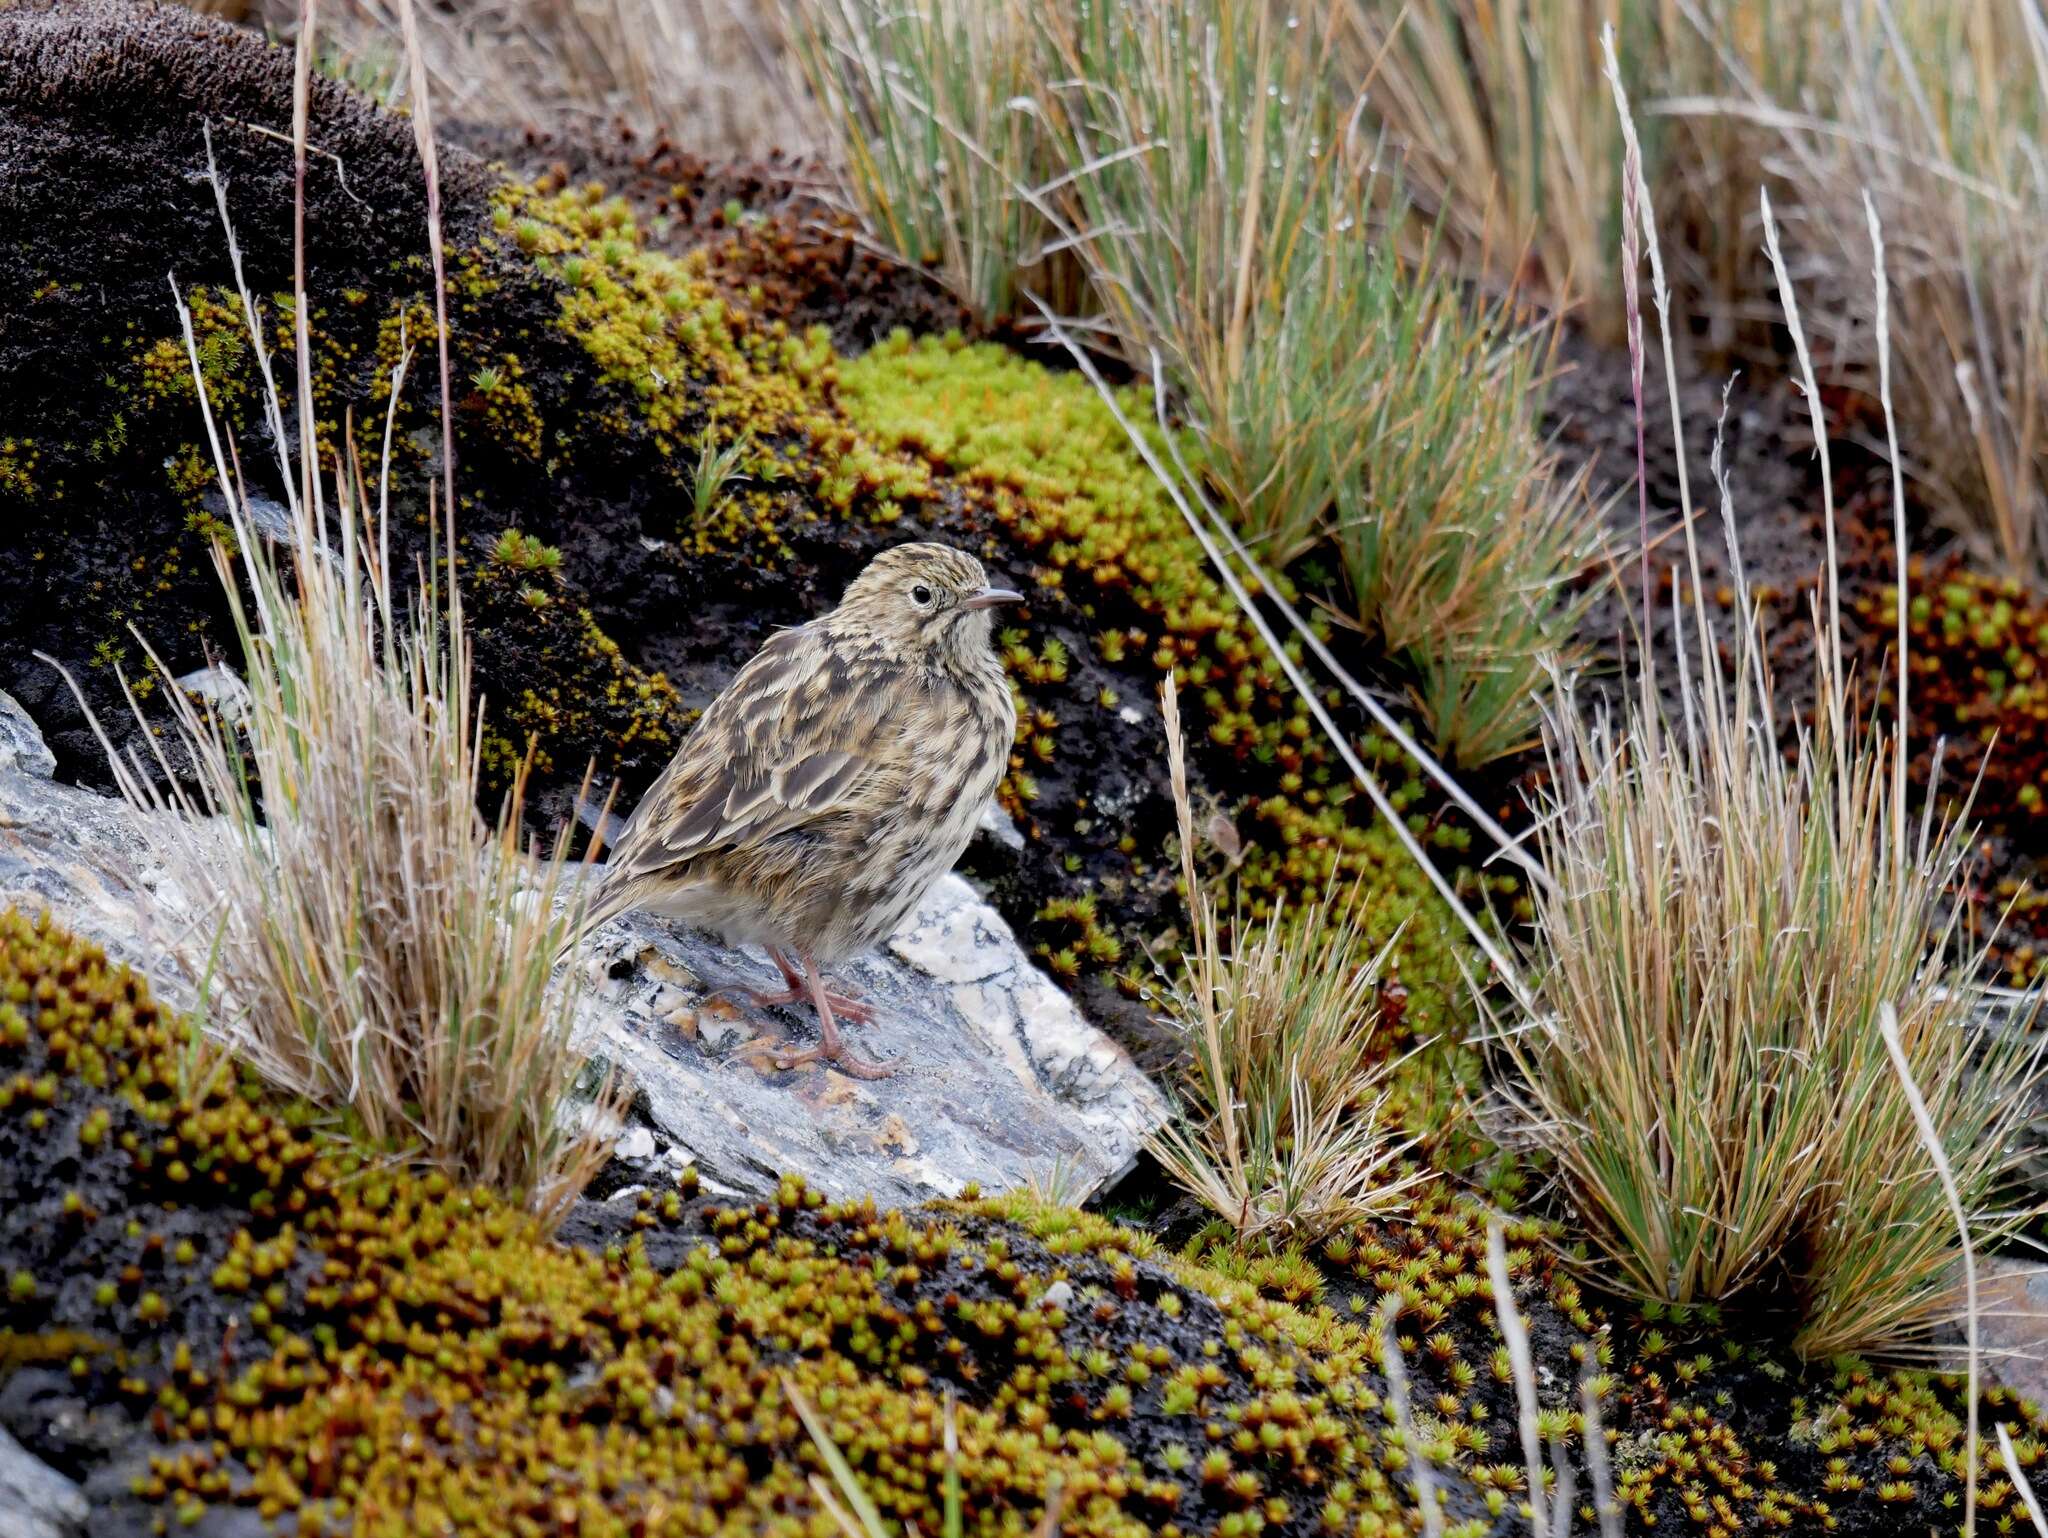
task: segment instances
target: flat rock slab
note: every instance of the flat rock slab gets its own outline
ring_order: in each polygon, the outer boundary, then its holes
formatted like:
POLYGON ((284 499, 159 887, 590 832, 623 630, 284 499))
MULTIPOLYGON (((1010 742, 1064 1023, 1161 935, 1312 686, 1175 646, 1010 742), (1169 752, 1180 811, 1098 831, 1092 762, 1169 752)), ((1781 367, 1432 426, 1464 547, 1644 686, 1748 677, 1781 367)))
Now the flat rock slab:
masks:
MULTIPOLYGON (((2010 1256, 1989 1256, 1979 1261, 1979 1344, 1984 1370, 2023 1397, 2048 1406, 2048 1269, 2038 1263, 2010 1256)), ((1943 1364, 1961 1370, 1965 1358, 1959 1349, 1943 1364)), ((1945 1332, 1945 1342, 1952 1347, 1961 1342, 1962 1331, 1945 1332)))
POLYGON ((28 1453, 6 1430, 0 1428, 0 1538, 83 1538, 89 1515, 87 1501, 78 1486, 28 1453))
MULTIPOLYGON (((956 875, 945 877, 884 947, 836 972, 833 985, 874 1005, 876 1023, 843 1028, 862 1056, 900 1061, 902 1072, 866 1082, 821 1065, 781 1071, 772 1060, 781 1047, 815 1041, 816 1022, 809 1008, 759 1009, 720 988, 778 989, 782 981, 766 958, 639 914, 600 928, 576 960, 584 990, 578 1021, 594 1059, 618 1067, 633 1080, 635 1115, 620 1142, 642 1150, 649 1130, 670 1148, 648 1181, 690 1162, 713 1187, 746 1194, 771 1192, 778 1175, 795 1174, 835 1197, 870 1195, 889 1206, 952 1195, 971 1182, 990 1192, 1035 1183, 1077 1202, 1126 1170, 1168 1111, 1158 1089, 1029 959, 1002 918, 956 875)), ((148 976, 168 1003, 190 1007, 193 990, 164 958, 208 907, 212 894, 180 891, 154 863, 142 824, 122 802, 0 767, 0 907, 45 908, 148 976)))
POLYGON ((1157 1089, 1029 959, 1002 918, 957 875, 943 878, 884 947, 837 970, 832 985, 872 1005, 875 1023, 841 1028, 855 1052, 900 1065, 886 1080, 860 1080, 820 1064, 784 1071, 773 1064, 778 1050, 816 1041, 815 1016, 808 1007, 757 1008, 737 990, 780 991, 783 981, 766 957, 648 917, 630 916, 599 929, 581 961, 589 982, 583 1018, 596 1054, 618 1064, 639 1086, 638 1110, 658 1133, 687 1152, 712 1184, 759 1191, 779 1172, 796 1173, 834 1197, 870 1194, 893 1204, 955 1194, 970 1181, 992 1191, 1034 1182, 1078 1201, 1125 1170, 1167 1111, 1157 1089))
POLYGON ((0 689, 0 771, 15 771, 45 779, 55 772, 55 758, 24 708, 6 691, 0 689))

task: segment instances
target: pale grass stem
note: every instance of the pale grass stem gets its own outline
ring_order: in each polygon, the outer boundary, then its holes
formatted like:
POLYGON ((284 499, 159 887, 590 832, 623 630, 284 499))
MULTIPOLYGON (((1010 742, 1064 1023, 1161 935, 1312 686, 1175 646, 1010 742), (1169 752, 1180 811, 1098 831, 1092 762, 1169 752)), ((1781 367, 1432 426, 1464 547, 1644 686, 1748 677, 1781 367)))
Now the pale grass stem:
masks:
POLYGON ((1592 1485, 1601 1538, 1622 1538, 1623 1530, 1620 1512, 1613 1494, 1612 1474, 1600 1409, 1600 1398, 1590 1369, 1580 1385, 1587 1467, 1592 1485))
MULTIPOLYGON (((841 1538, 890 1538, 891 1531, 836 1441, 826 1420, 792 1376, 785 1372, 780 1379, 783 1389, 831 1478, 830 1484, 820 1475, 812 1475, 809 1482, 813 1495, 835 1523, 841 1538)), ((951 1389, 946 1390, 942 1430, 941 1538, 960 1538, 965 1529, 965 1507, 960 1470, 960 1452, 957 1402, 951 1389)), ((1056 1538, 1064 1505, 1064 1494, 1056 1475, 1049 1481, 1042 1515, 1031 1531, 1031 1538, 1056 1538)))
POLYGON ((1397 1323, 1400 1304, 1398 1295, 1389 1294, 1380 1309, 1378 1321, 1383 1370, 1387 1380, 1390 1418, 1405 1440, 1417 1505, 1421 1513, 1425 1538, 1443 1538, 1444 1526, 1440 1495, 1437 1489, 1433 1466, 1412 1411, 1405 1362, 1400 1346, 1397 1323))
POLYGON ((1538 1425, 1538 1403, 1527 1327, 1514 1301, 1512 1276, 1508 1268, 1502 1224, 1497 1219, 1488 1224, 1487 1251, 1488 1276, 1493 1290, 1497 1318, 1509 1359, 1517 1397, 1518 1422, 1527 1479, 1531 1531, 1535 1538, 1548 1538, 1552 1527, 1546 1516, 1542 1442, 1538 1425))
POLYGON ((1979 1445, 1979 1379, 1980 1359, 1978 1274, 1970 1221, 1965 1211, 1943 1143, 1901 1043, 1896 1009, 1888 1002, 1880 1008, 1879 1029, 1887 1053, 1911 1111, 1921 1143, 1938 1174, 1960 1245, 1966 1292, 1966 1351, 1967 1439, 1963 1533, 1974 1534, 1978 1487, 1979 1445))
POLYGON ((2021 1468, 2008 1428, 2001 1422, 1996 1429, 2002 1457, 2009 1476, 2021 1498, 2033 1527, 2040 1538, 2048 1538, 2048 1519, 2044 1514, 2031 1483, 2021 1468))

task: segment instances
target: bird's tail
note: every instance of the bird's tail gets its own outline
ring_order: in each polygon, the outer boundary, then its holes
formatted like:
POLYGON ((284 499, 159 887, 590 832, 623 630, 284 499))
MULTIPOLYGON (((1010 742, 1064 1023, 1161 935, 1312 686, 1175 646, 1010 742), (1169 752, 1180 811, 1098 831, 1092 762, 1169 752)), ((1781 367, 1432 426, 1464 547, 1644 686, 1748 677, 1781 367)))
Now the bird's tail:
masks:
POLYGON ((559 965, 575 951, 593 933, 605 923, 636 906, 637 894, 630 889, 630 883, 607 876, 602 877, 554 957, 554 964, 559 965))

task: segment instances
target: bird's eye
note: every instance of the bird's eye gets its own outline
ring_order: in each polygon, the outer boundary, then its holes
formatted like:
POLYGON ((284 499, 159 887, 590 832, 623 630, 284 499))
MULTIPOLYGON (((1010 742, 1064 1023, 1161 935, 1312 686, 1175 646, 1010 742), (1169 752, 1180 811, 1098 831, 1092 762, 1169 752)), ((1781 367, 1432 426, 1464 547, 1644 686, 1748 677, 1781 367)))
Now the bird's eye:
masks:
POLYGON ((911 593, 914 602, 921 607, 930 605, 932 598, 932 590, 925 584, 919 583, 912 586, 911 593))

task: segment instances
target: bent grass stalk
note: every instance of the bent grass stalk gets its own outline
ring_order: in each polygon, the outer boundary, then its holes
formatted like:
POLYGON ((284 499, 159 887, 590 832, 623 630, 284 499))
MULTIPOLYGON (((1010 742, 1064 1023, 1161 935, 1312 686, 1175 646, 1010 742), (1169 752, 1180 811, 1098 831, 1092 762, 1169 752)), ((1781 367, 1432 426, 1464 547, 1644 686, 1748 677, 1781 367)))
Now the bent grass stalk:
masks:
POLYGON ((1508 1355, 1517 1398, 1518 1422, 1529 1492, 1530 1528, 1534 1538, 1548 1538, 1551 1525, 1547 1518, 1544 1496, 1542 1441, 1538 1425, 1538 1403, 1527 1327, 1514 1302, 1512 1278, 1507 1263, 1503 1225, 1497 1219, 1488 1224, 1487 1251, 1488 1277, 1494 1293, 1496 1315, 1508 1355))
POLYGON ((1966 1290, 1966 1341, 1967 1447, 1964 1534, 1975 1533, 1979 1437, 1979 1365, 1980 1359, 1978 1274, 1970 1224, 1946 1153, 1901 1041, 1898 1018, 1891 1003, 1881 1006, 1879 1029, 1887 1053, 1911 1110, 1918 1135, 1939 1178, 1956 1231, 1961 1251, 1966 1290))

